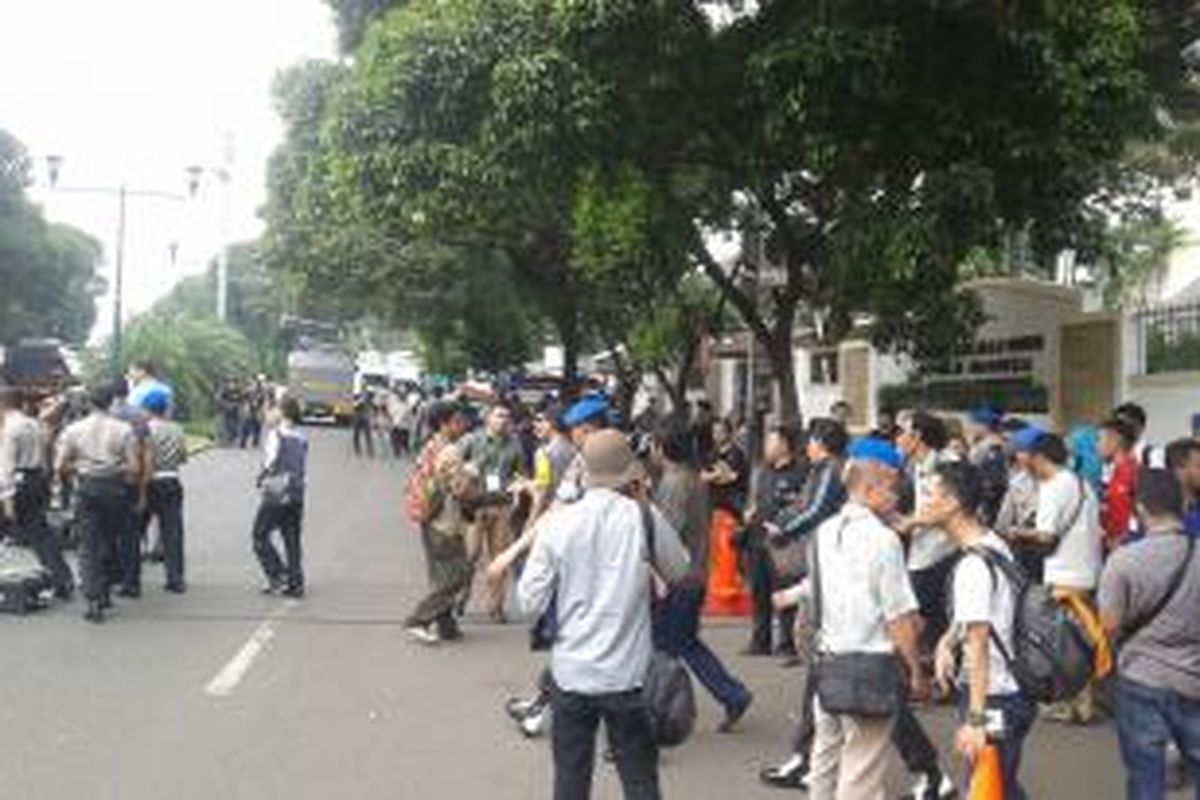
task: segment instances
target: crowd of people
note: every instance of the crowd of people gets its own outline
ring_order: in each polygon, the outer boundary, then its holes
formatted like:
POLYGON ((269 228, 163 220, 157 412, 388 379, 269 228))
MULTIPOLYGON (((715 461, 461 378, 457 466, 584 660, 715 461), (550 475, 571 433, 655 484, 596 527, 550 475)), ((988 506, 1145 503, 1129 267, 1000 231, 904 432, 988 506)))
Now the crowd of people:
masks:
MULTIPOLYGON (((663 656, 687 669, 721 708, 720 732, 733 733, 754 704, 755 693, 704 641, 704 613, 750 613, 745 654, 796 666, 796 722, 783 757, 760 770, 761 782, 826 800, 883 799, 889 750, 894 745, 913 781, 904 798, 935 800, 967 793, 973 767, 989 752, 997 765, 1003 798, 1025 798, 1020 775, 1024 741, 1038 721, 1081 725, 1114 714, 1130 798, 1163 798, 1173 758, 1200 772, 1200 556, 1200 439, 1181 439, 1160 447, 1147 441, 1145 411, 1126 403, 1099 425, 1060 434, 993 408, 977 408, 964 423, 920 411, 881 415, 875 431, 853 438, 844 403, 804 427, 782 422, 759 432, 718 417, 707 403, 670 415, 652 406, 624 426, 603 393, 591 392, 564 406, 549 395, 532 410, 511 396, 472 403, 437 392, 394 393, 362 402, 382 414, 396 455, 413 454, 404 497, 405 512, 420 531, 430 588, 408 614, 406 632, 430 647, 462 639, 461 620, 481 574, 486 612, 495 623, 508 621, 511 599, 531 621, 530 649, 547 653, 527 695, 509 698, 504 707, 522 736, 552 735, 557 800, 590 797, 599 723, 627 798, 659 798, 658 750, 668 744, 647 687, 663 656), (940 752, 913 709, 927 702, 953 703, 959 721, 952 755, 940 752)), ((90 388, 85 409, 60 397, 39 402, 0 386, 0 513, 5 534, 34 553, 63 601, 82 591, 87 621, 102 622, 117 596, 132 601, 142 594, 144 555, 162 558, 165 592, 186 592, 181 467, 187 459, 186 437, 172 418, 173 393, 152 364, 139 363, 122 380, 90 388), (63 540, 47 516, 54 500, 74 510, 79 580, 62 555, 63 540)), ((296 401, 263 385, 252 405, 265 433, 251 541, 269 594, 305 595, 302 540, 309 452, 296 401)))
POLYGON ((265 375, 259 374, 251 378, 225 377, 218 382, 213 398, 216 411, 216 440, 219 445, 256 449, 260 447, 267 413, 276 401, 276 393, 265 375))
MULTIPOLYGON (((182 427, 174 419, 174 393, 152 362, 135 362, 122 379, 98 382, 85 390, 41 396, 0 383, 0 531, 6 539, 28 549, 35 557, 59 601, 71 601, 78 590, 85 601, 84 619, 93 623, 103 622, 117 598, 131 601, 142 597, 144 562, 162 562, 165 593, 186 593, 182 467, 188 460, 188 443, 182 427), (77 550, 77 570, 72 570, 62 553, 69 544, 77 550)), ((298 429, 301 411, 293 399, 272 402, 266 382, 257 380, 248 400, 266 428, 263 465, 257 481, 262 499, 252 527, 252 544, 265 576, 264 592, 300 597, 304 592, 300 542, 308 444, 298 429), (275 531, 280 533, 285 555, 282 559, 271 541, 275 531)), ((236 430, 250 441, 263 436, 260 429, 243 425, 236 430)), ((4 580, 25 580, 27 576, 4 571, 4 580)))
POLYGON ((1020 772, 1023 743, 1037 720, 1081 725, 1114 713, 1131 798, 1163 798, 1174 758, 1200 770, 1200 559, 1193 554, 1200 527, 1200 440, 1181 439, 1161 448, 1145 441, 1146 412, 1128 403, 1097 427, 1062 435, 990 408, 977 409, 964 424, 920 411, 883 415, 871 434, 854 439, 844 427, 845 406, 803 428, 782 423, 764 431, 760 453, 748 453, 748 433, 702 408, 688 415, 642 415, 634 430, 615 431, 605 397, 591 394, 566 407, 544 402, 531 420, 538 445, 528 453, 512 424, 523 412, 496 401, 473 432, 461 406, 439 399, 427 410, 432 432, 410 472, 405 508, 420 528, 431 588, 408 618, 408 633, 424 645, 460 639, 459 622, 479 564, 490 588, 486 607, 494 620, 504 620, 505 576, 516 573, 519 608, 534 620, 530 643, 551 655, 528 696, 509 698, 505 708, 526 737, 552 730, 556 799, 589 797, 597 727, 602 720, 626 798, 659 798, 656 738, 643 687, 655 651, 678 658, 724 710, 720 730, 730 732, 752 706, 754 694, 704 643, 701 612, 737 604, 728 594, 747 588, 752 621, 745 653, 799 665, 798 720, 785 757, 761 770, 763 783, 825 799, 883 798, 889 744, 895 746, 913 780, 906 798, 929 800, 966 794, 973 766, 992 748, 1005 798, 1024 798, 1020 772), (924 702, 954 703, 959 721, 952 758, 940 753, 913 710, 924 702), (1067 638, 1062 652, 1038 652, 1039 624, 1067 638))

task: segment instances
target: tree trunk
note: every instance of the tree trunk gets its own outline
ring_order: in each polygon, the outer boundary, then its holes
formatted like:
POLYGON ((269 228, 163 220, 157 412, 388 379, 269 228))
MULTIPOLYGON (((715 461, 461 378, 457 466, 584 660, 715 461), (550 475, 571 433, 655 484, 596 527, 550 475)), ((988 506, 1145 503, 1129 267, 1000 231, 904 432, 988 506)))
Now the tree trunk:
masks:
POLYGON ((578 320, 573 312, 568 312, 556 318, 554 322, 563 350, 563 399, 568 402, 573 401, 578 394, 579 388, 577 380, 580 342, 578 327, 578 320))
POLYGON ((679 387, 663 367, 656 367, 654 371, 655 375, 659 384, 667 392, 671 405, 672 413, 680 413, 684 407, 685 399, 685 395, 679 391, 679 387))
POLYGON ((609 341, 608 346, 610 356, 613 361, 617 377, 617 391, 614 400, 615 407, 621 419, 627 424, 631 422, 633 402, 641 381, 641 373, 635 366, 627 361, 616 344, 609 341))
POLYGON ((773 377, 779 391, 779 421, 784 424, 803 424, 796 381, 795 364, 791 341, 790 327, 781 335, 777 334, 772 341, 766 343, 773 377))

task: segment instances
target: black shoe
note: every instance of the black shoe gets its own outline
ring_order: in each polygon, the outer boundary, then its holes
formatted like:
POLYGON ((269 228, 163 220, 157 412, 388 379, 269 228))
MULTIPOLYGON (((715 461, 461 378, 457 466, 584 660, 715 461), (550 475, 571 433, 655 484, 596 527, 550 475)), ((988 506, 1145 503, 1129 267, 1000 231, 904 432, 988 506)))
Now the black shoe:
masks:
POLYGON ((742 719, 753 702, 754 697, 753 694, 747 691, 742 702, 730 707, 726 708, 724 720, 718 725, 718 731, 722 733, 728 733, 732 732, 737 723, 742 719))
POLYGON ((135 599, 140 598, 141 594, 141 590, 139 586, 130 586, 126 585, 120 587, 116 592, 118 596, 126 598, 135 599))
POLYGON ((742 655, 751 657, 770 656, 772 653, 770 646, 756 645, 752 644, 741 651, 742 655))
POLYGON ((167 582, 163 588, 165 592, 176 594, 184 594, 186 591, 186 585, 182 582, 167 582))
POLYGON ((279 594, 286 597, 298 599, 304 597, 305 593, 305 588, 297 586, 292 586, 283 589, 279 594))
POLYGON ((769 767, 762 769, 759 774, 760 781, 766 785, 784 789, 807 790, 809 766, 806 760, 793 758, 792 760, 783 764, 769 767))
POLYGON ((75 587, 70 584, 57 587, 54 591, 54 597, 67 603, 74 598, 75 587))
POLYGON ((83 616, 86 621, 96 624, 104 623, 104 608, 100 600, 90 600, 83 616))

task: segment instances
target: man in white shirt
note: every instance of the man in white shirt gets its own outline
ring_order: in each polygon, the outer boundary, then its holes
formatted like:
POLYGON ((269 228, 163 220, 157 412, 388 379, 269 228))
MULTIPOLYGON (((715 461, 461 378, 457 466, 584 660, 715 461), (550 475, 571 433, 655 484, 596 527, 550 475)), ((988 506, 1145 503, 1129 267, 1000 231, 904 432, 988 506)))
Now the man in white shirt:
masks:
POLYGON ((1002 566, 1015 564, 1011 551, 1001 538, 980 523, 977 513, 983 498, 983 480, 977 468, 967 464, 939 465, 929 487, 923 518, 945 530, 962 553, 953 573, 950 595, 951 626, 937 647, 936 672, 940 685, 957 687, 960 725, 956 737, 956 749, 970 763, 976 760, 994 733, 999 756, 1006 800, 1024 800, 1026 795, 1018 780, 1022 747, 1036 714, 1035 704, 1022 693, 1007 661, 1014 651, 1015 588, 1002 566))
MULTIPOLYGON (((1044 583, 1051 588, 1055 597, 1075 616, 1085 631, 1100 631, 1100 625, 1091 597, 1097 585, 1102 563, 1102 541, 1098 500, 1086 481, 1067 467, 1068 451, 1062 438, 1053 433, 1043 433, 1032 442, 1030 453, 1030 469, 1038 483, 1038 508, 1034 529, 1020 529, 1014 532, 1015 544, 1050 549, 1044 560, 1044 583)), ((1093 692, 1089 686, 1071 703, 1055 705, 1047 714, 1047 718, 1057 721, 1087 723, 1093 718, 1093 692)), ((1093 644, 1104 651, 1097 658, 1098 666, 1107 660, 1107 644, 1103 636, 1092 635, 1093 644)))
MULTIPOLYGON (((852 447, 846 474, 848 501, 840 513, 823 523, 816 533, 813 558, 814 606, 818 607, 817 656, 893 653, 904 661, 914 697, 925 696, 928 687, 919 664, 917 642, 919 618, 899 539, 879 518, 894 513, 901 460, 894 448, 880 440, 865 440, 852 447)), ((810 795, 814 800, 883 800, 889 741, 896 719, 831 714, 823 707, 819 682, 814 705, 816 736, 813 748, 810 795)))
POLYGON ((552 655, 552 675, 557 688, 553 700, 553 746, 556 799, 573 800, 590 797, 598 725, 605 723, 626 799, 657 800, 661 797, 658 780, 657 755, 641 693, 651 655, 651 620, 652 570, 670 585, 688 573, 688 555, 678 536, 660 512, 650 508, 654 526, 653 553, 639 503, 645 501, 647 480, 642 469, 620 432, 605 430, 591 435, 582 448, 585 494, 577 501, 548 511, 516 590, 522 610, 531 615, 541 614, 555 598, 558 620, 552 655))
MULTIPOLYGON (((927 498, 926 488, 943 456, 949 437, 945 424, 940 418, 924 412, 914 412, 903 418, 897 446, 904 457, 914 496, 915 515, 903 521, 897 531, 908 540, 907 568, 923 622, 919 644, 923 656, 930 657, 939 639, 948 626, 945 590, 956 556, 955 546, 945 531, 919 519, 927 498)), ((897 721, 894 739, 907 768, 916 778, 911 790, 903 796, 904 800, 943 800, 954 795, 953 784, 941 769, 936 748, 913 713, 905 711, 897 721)))

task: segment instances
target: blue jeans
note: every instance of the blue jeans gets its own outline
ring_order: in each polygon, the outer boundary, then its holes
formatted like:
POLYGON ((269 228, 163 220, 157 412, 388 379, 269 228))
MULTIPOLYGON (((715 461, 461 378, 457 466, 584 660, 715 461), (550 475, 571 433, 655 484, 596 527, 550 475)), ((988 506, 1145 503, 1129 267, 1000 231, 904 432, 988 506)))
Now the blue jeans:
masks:
MULTIPOLYGON (((998 710, 1003 714, 1004 736, 993 742, 999 756, 1005 800, 1025 800, 1026 794, 1018 779, 1024 742, 1036 717, 1036 705, 1022 693, 1003 695, 989 695, 986 705, 988 709, 998 710)), ((960 721, 965 720, 969 699, 965 689, 960 689, 957 706, 960 721)))
POLYGON ((1117 687, 1117 718, 1120 747, 1127 774, 1126 795, 1129 800, 1160 800, 1166 796, 1166 745, 1173 740, 1177 744, 1192 774, 1196 787, 1196 798, 1200 800, 1200 747, 1200 698, 1188 698, 1169 690, 1153 688, 1121 677, 1117 687))
POLYGON ((705 589, 703 585, 689 580, 674 587, 665 599, 656 602, 654 609, 654 640, 658 648, 681 659, 697 679, 726 710, 736 709, 748 701, 749 693, 746 687, 729 673, 719 659, 700 638, 699 630, 701 611, 704 603, 705 589))

